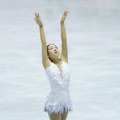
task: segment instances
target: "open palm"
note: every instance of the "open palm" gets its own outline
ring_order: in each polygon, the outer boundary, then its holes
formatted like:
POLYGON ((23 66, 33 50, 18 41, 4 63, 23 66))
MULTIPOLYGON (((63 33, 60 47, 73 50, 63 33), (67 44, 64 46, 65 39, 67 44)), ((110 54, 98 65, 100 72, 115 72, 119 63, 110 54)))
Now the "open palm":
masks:
POLYGON ((62 16, 61 21, 62 22, 64 22, 65 19, 67 15, 68 12, 70 12, 65 10, 62 16))
POLYGON ((38 25, 41 25, 39 26, 43 25, 40 18, 39 13, 35 13, 35 18, 34 19, 38 25))

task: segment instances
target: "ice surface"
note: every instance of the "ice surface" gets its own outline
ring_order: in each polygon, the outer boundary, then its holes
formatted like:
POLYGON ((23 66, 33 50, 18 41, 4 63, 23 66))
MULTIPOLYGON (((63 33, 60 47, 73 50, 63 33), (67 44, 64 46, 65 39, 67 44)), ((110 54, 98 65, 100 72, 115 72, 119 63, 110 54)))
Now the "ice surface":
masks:
POLYGON ((66 29, 68 46, 69 61, 71 73, 71 77, 70 90, 72 98, 74 110, 68 114, 67 120, 120 120, 120 48, 120 0, 51 0, 23 0, 19 1, 11 0, 10 1, 6 0, 0 2, 0 70, 0 120, 48 120, 49 118, 46 112, 43 111, 45 99, 50 90, 49 83, 42 64, 41 53, 41 47, 40 34, 38 25, 34 22, 34 13, 39 12, 42 21, 43 21, 47 44, 51 43, 55 43, 61 51, 60 21, 60 18, 63 13, 65 9, 69 11, 68 15, 65 21, 65 25, 66 29))

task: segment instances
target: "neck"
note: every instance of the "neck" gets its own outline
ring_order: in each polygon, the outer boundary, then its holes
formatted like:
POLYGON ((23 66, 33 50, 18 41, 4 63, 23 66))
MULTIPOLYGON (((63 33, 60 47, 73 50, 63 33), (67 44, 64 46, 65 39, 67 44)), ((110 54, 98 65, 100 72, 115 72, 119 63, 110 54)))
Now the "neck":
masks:
POLYGON ((59 61, 59 59, 57 57, 56 59, 52 59, 53 63, 57 64, 59 61))

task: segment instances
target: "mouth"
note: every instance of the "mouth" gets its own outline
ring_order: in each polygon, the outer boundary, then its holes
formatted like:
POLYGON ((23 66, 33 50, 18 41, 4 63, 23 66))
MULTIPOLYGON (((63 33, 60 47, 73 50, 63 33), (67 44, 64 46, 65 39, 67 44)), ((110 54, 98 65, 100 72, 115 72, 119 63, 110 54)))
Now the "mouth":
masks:
POLYGON ((57 52, 53 52, 57 54, 59 52, 55 51, 57 52))

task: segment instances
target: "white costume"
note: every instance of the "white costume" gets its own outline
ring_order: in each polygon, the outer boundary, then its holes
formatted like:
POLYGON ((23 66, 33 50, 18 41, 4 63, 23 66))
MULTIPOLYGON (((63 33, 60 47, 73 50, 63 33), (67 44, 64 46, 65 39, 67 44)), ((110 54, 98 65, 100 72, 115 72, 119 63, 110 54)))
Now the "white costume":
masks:
POLYGON ((47 112, 56 114, 59 113, 63 113, 64 109, 66 111, 71 111, 73 110, 72 101, 71 103, 71 98, 69 90, 70 81, 68 80, 70 80, 70 76, 69 65, 64 61, 62 61, 61 66, 62 75, 61 77, 60 71, 57 65, 52 62, 50 62, 50 66, 46 69, 45 68, 45 73, 47 74, 51 89, 51 90, 47 97, 46 98, 45 106, 44 107, 44 111, 47 112))

